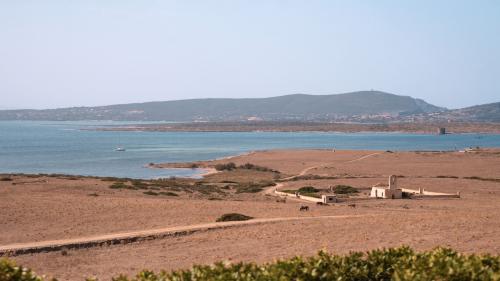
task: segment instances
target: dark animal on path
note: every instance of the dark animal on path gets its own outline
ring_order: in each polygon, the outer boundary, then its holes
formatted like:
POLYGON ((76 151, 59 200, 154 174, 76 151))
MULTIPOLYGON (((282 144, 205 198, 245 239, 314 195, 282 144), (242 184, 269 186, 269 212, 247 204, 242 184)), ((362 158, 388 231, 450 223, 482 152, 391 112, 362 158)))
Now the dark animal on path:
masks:
POLYGON ((356 207, 356 204, 348 204, 349 207, 354 208, 356 207))
POLYGON ((321 206, 326 205, 328 205, 322 202, 317 202, 316 204, 321 206))
POLYGON ((300 211, 308 211, 309 209, 309 207, 307 206, 301 206, 299 210, 300 211))

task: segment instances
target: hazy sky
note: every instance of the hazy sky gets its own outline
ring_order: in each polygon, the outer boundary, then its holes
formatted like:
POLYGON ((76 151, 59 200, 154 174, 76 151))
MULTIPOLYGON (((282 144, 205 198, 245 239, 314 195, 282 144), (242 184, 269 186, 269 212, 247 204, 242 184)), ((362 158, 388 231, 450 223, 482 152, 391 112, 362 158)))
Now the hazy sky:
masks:
POLYGON ((68 106, 93 105, 206 97, 264 97, 296 93, 317 94, 330 94, 361 90, 374 89, 421 98, 433 104, 453 108, 500 101, 500 1, 384 0, 305 1, 237 0, 220 1, 84 0, 45 1, 0 0, 0 108, 47 108, 68 106))

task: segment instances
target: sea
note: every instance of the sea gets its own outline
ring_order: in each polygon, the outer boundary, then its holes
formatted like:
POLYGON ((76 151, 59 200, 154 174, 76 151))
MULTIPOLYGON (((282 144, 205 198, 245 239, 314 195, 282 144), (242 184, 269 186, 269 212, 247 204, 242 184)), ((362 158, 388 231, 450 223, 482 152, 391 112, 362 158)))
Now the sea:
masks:
POLYGON ((446 150, 459 150, 468 147, 500 147, 500 134, 449 134, 445 135, 363 132, 359 133, 321 132, 147 132, 125 131, 101 131, 96 128, 135 124, 131 122, 95 121, 62 122, 49 121, 0 121, 0 173, 55 173, 75 175, 124 177, 145 179, 171 177, 198 177, 203 170, 197 169, 155 169, 146 167, 150 163, 182 162, 214 159, 236 155, 258 150, 301 148, 410 151, 419 150, 441 151, 446 150), (116 151, 116 147, 122 147, 126 151, 116 151))

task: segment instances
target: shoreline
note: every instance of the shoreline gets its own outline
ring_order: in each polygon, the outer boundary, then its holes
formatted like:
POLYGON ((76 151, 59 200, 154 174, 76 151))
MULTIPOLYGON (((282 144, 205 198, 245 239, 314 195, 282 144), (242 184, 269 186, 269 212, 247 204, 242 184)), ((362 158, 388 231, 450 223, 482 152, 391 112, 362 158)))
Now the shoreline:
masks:
POLYGON ((82 130, 109 131, 126 131, 149 132, 218 132, 222 133, 226 132, 286 132, 303 133, 307 132, 330 133, 392 133, 434 135, 439 135, 438 128, 445 128, 448 134, 500 134, 500 123, 458 123, 460 122, 450 123, 445 122, 427 123, 338 123, 316 122, 289 122, 267 121, 261 121, 259 122, 210 122, 202 123, 190 122, 170 124, 153 124, 149 123, 137 124, 129 124, 91 128, 85 128, 82 130))
MULTIPOLYGON (((175 175, 167 177, 145 178, 137 178, 110 176, 85 175, 79 174, 51 173, 37 173, 15 172, 0 172, 0 176, 5 175, 43 176, 57 176, 66 177, 95 178, 99 179, 106 178, 129 179, 134 180, 144 180, 167 179, 172 177, 182 179, 202 179, 207 176, 219 173, 210 163, 218 162, 227 163, 228 160, 234 159, 240 157, 252 156, 253 154, 289 151, 305 151, 323 151, 327 152, 332 151, 332 149, 324 148, 279 148, 273 149, 254 150, 223 157, 206 160, 202 160, 182 162, 172 162, 148 164, 144 165, 143 168, 153 169, 176 170, 200 170, 191 176, 175 175), (192 167, 193 163, 197 167, 192 167)), ((469 151, 465 150, 384 150, 362 149, 335 149, 336 152, 357 152, 361 151, 380 152, 388 152, 421 153, 461 153, 461 154, 486 152, 492 150, 498 150, 500 147, 480 147, 479 151, 475 149, 469 151)))

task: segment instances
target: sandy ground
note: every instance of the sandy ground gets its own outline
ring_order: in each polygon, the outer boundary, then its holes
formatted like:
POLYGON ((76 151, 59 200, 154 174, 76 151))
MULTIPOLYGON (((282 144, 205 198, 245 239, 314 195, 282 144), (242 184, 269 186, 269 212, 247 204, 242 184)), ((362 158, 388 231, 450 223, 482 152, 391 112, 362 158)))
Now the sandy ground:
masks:
MULTIPOLYGON (((211 200, 182 196, 174 198, 149 196, 135 190, 115 190, 107 188, 110 183, 95 179, 72 180, 53 178, 34 178, 14 177, 14 181, 0 181, 0 223, 0 245, 95 235, 126 231, 214 222, 223 213, 238 212, 258 218, 333 215, 366 215, 362 217, 313 221, 287 221, 200 232, 191 235, 120 245, 68 251, 67 255, 56 252, 15 256, 14 260, 33 269, 39 273, 57 277, 63 280, 81 280, 87 276, 97 276, 104 280, 120 273, 131 275, 142 269, 167 270, 186 268, 198 263, 206 264, 221 260, 266 262, 295 255, 311 255, 322 249, 340 253, 406 244, 419 249, 428 249, 438 246, 448 246, 464 252, 500 254, 500 179, 500 151, 492 150, 475 153, 432 153, 359 151, 283 150, 258 152, 217 162, 251 163, 282 171, 282 177, 304 174, 342 177, 338 179, 304 180, 283 182, 287 188, 293 189, 308 185, 323 187, 338 184, 346 184, 359 188, 361 193, 368 192, 370 186, 379 182, 385 182, 390 174, 402 175, 398 183, 404 188, 417 189, 421 187, 431 191, 454 192, 461 191, 462 199, 388 200, 361 200, 356 203, 356 208, 350 208, 345 203, 332 206, 320 206, 299 202, 277 203, 274 197, 257 194, 246 194, 225 200, 211 200), (312 211, 299 213, 298 206, 308 204, 312 211), (88 196, 95 193, 100 196, 88 196)), ((207 180, 224 177, 224 172, 207 176, 207 180)))

